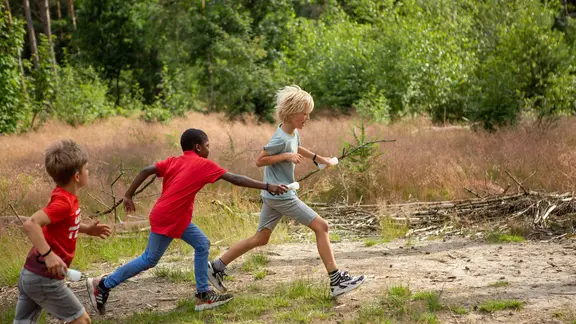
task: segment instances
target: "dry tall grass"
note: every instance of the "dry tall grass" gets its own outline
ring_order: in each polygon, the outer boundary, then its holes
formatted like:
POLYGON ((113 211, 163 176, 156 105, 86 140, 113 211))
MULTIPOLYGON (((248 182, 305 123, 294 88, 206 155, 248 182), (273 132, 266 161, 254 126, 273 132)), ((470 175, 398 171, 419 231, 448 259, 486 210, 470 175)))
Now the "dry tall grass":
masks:
MULTIPOLYGON (((371 169, 364 174, 353 174, 343 166, 319 173, 302 184, 301 192, 308 199, 342 201, 347 195, 350 202, 360 200, 374 202, 383 201, 434 200, 470 197, 464 186, 481 194, 496 193, 511 184, 511 190, 516 190, 515 184, 504 174, 507 169, 530 188, 552 191, 574 191, 576 174, 576 119, 562 119, 554 129, 544 132, 530 126, 523 126, 493 134, 452 128, 444 130, 432 127, 428 122, 419 119, 391 125, 371 125, 367 131, 369 137, 375 139, 397 139, 395 143, 380 144, 380 149, 383 154, 371 162, 371 169)), ((202 128, 209 135, 211 146, 211 158, 230 171, 261 179, 263 173, 253 164, 253 159, 274 131, 275 125, 225 121, 224 116, 192 113, 185 118, 175 120, 167 124, 149 124, 139 120, 116 117, 87 126, 75 128, 56 122, 49 123, 36 132, 0 137, 0 191, 0 215, 10 214, 7 204, 11 202, 22 214, 29 215, 46 203, 53 185, 43 169, 43 150, 53 141, 63 138, 72 138, 85 146, 90 155, 91 184, 81 196, 81 202, 89 213, 101 210, 111 203, 108 184, 117 176, 120 162, 127 173, 116 189, 116 195, 120 195, 140 168, 171 155, 180 154, 179 137, 182 131, 190 127, 202 128), (88 196, 100 198, 104 205, 88 196)), ((301 133, 304 146, 325 155, 339 155, 344 142, 354 142, 351 133, 355 119, 321 117, 311 121, 301 133)), ((212 186, 198 199, 206 201, 230 194, 230 186, 221 183, 212 186)), ((145 216, 161 186, 158 181, 154 187, 145 192, 139 215, 145 216)), ((307 162, 297 167, 297 175, 304 175, 315 168, 311 163, 307 162)), ((257 191, 234 189, 235 195, 257 197, 257 191)))

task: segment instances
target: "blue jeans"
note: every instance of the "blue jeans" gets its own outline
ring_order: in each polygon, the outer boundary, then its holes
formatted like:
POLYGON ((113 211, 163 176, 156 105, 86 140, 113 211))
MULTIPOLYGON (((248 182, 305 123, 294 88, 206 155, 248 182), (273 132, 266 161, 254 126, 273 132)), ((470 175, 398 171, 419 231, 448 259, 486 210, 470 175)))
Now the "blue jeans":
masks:
MULTIPOLYGON (((151 232, 149 236, 147 247, 145 251, 142 255, 119 268, 106 278, 104 282, 105 287, 111 289, 128 279, 147 269, 154 267, 158 262, 174 238, 151 232)), ((198 293, 209 291, 208 276, 208 259, 210 243, 205 234, 194 224, 190 223, 180 238, 194 248, 194 270, 196 282, 196 289, 198 293)))

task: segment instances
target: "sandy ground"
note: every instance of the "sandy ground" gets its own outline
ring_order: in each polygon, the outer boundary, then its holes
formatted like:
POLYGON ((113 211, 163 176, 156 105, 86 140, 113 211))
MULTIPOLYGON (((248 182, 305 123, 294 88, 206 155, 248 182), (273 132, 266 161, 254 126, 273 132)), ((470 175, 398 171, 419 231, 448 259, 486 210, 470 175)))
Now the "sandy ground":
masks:
MULTIPOLYGON (((361 304, 372 302, 389 287, 395 285, 408 285, 412 291, 432 290, 440 293, 444 305, 465 307, 471 312, 466 315, 456 315, 446 311, 438 313, 441 323, 565 323, 570 321, 557 315, 576 311, 576 273, 573 266, 576 260, 576 241, 568 240, 553 243, 533 241, 523 243, 489 244, 483 241, 460 238, 451 238, 443 240, 416 242, 403 240, 367 247, 361 242, 343 242, 333 244, 336 259, 341 269, 349 270, 353 274, 365 274, 368 280, 361 288, 338 298, 334 310, 339 316, 328 321, 337 323, 339 319, 350 319, 361 304), (474 309, 483 301, 494 299, 519 299, 526 303, 524 308, 518 311, 503 311, 488 315, 474 309), (491 288, 490 284, 500 280, 508 282, 509 286, 491 288)), ((171 283, 168 279, 154 277, 152 272, 148 271, 117 287, 110 295, 107 318, 123 317, 133 312, 145 310, 165 311, 175 308, 178 299, 191 297, 194 291, 193 283, 171 283)), ((296 243, 264 247, 259 250, 269 256, 268 275, 257 283, 264 285, 309 278, 329 284, 313 243, 296 243)), ((227 283, 232 293, 240 293, 249 285, 255 282, 252 276, 232 267, 230 272, 235 280, 227 283)), ((167 266, 190 270, 192 265, 191 256, 176 261, 167 255, 158 266, 167 266)), ((92 315, 83 282, 71 283, 71 287, 85 304, 92 315)), ((1 292, 3 301, 16 300, 15 288, 4 288, 1 292)), ((93 274, 106 272, 114 269, 109 265, 103 264, 100 269, 95 269, 93 274)), ((242 264, 242 260, 237 260, 236 268, 242 264)))

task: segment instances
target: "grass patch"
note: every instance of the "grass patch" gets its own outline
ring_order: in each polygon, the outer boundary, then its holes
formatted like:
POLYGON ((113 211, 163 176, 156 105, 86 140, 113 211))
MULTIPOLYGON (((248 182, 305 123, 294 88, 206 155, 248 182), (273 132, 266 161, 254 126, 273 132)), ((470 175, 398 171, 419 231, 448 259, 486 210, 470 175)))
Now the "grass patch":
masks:
POLYGON ((259 280, 263 279, 267 276, 268 272, 266 269, 262 269, 257 271, 254 274, 254 278, 255 280, 259 280))
POLYGON ((468 310, 466 308, 459 306, 457 307, 452 307, 448 308, 454 313, 460 315, 464 315, 468 314, 468 310))
POLYGON ((337 233, 333 232, 329 232, 329 238, 331 243, 337 243, 342 241, 341 236, 337 233))
MULTIPOLYGON (((0 312, 0 324, 13 324, 13 321, 15 317, 15 312, 16 308, 14 304, 14 307, 8 309, 2 312, 0 312)), ((40 324, 46 324, 47 322, 46 315, 46 311, 42 311, 41 315, 37 323, 40 324)))
POLYGON ((409 228, 406 224, 400 224, 387 217, 383 217, 380 222, 381 232, 381 241, 384 243, 389 242, 395 239, 399 238, 404 237, 407 232, 409 228))
POLYGON ((398 322, 415 323, 428 323, 433 324, 438 323, 438 319, 435 313, 444 309, 438 293, 430 291, 417 292, 413 294, 407 286, 400 285, 391 287, 379 296, 377 302, 362 306, 359 311, 358 316, 352 323, 394 323, 398 322))
POLYGON ((492 232, 494 233, 490 233, 486 238, 486 241, 492 243, 501 243, 524 242, 525 240, 524 236, 506 234, 497 232, 492 232))
POLYGON ((335 314, 331 311, 333 301, 326 286, 310 281, 297 281, 287 284, 276 285, 271 291, 262 291, 258 288, 259 294, 252 291, 234 298, 230 303, 212 310, 200 312, 194 311, 195 302, 192 298, 180 301, 177 309, 167 312, 146 312, 138 313, 123 319, 109 320, 94 319, 94 323, 215 323, 258 322, 261 317, 265 316, 268 322, 272 319, 272 322, 289 322, 308 323, 328 319, 335 314))
POLYGON ((241 268, 242 271, 247 272, 254 272, 260 270, 264 267, 269 263, 269 261, 268 257, 264 254, 260 253, 255 253, 257 254, 251 254, 248 259, 249 260, 245 261, 241 268))
POLYGON ((485 312, 491 313, 508 309, 512 309, 517 310, 522 308, 524 304, 524 301, 514 300, 491 300, 483 302, 479 307, 479 310, 485 312))
POLYGON ((383 238, 376 239, 374 238, 364 239, 364 246, 368 247, 381 244, 387 243, 391 240, 381 239, 383 238))
POLYGON ((0 247, 2 251, 0 254, 0 286, 13 286, 17 284, 19 276, 25 262, 28 253, 32 245, 28 241, 22 229, 18 228, 11 230, 3 230, 0 236, 0 247))
POLYGON ((420 292, 416 293, 412 296, 412 300, 421 300, 426 302, 429 311, 433 312, 436 311, 443 309, 443 306, 440 301, 440 297, 438 293, 431 291, 423 291, 425 292, 420 292))
POLYGON ((553 311, 552 316, 566 323, 576 324, 576 313, 574 310, 570 309, 570 306, 566 306, 562 309, 557 309, 553 311))
POLYGON ((195 283, 195 276, 193 271, 185 271, 181 269, 176 269, 165 267, 154 267, 153 272, 154 276, 167 279, 172 282, 176 283, 189 282, 195 283))
POLYGON ((489 284, 490 287, 505 287, 510 285, 510 283, 506 281, 499 280, 499 281, 494 282, 489 284))

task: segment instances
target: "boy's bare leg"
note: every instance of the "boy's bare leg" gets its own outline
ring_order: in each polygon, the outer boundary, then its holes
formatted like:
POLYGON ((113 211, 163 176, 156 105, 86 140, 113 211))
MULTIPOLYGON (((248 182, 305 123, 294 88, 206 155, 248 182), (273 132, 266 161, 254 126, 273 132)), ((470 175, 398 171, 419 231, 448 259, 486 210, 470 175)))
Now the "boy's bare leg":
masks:
POLYGON ((327 222, 320 216, 316 216, 316 218, 307 226, 315 232, 316 237, 316 241, 318 252, 320 256, 328 273, 330 273, 337 270, 336 262, 333 253, 330 242, 329 235, 329 227, 327 222))
POLYGON ((223 263, 227 265, 245 253, 256 247, 266 245, 268 242, 272 232, 269 228, 264 228, 251 237, 240 241, 235 244, 226 251, 220 258, 223 263))
POLYGON ((88 313, 85 312, 82 316, 71 322, 68 323, 71 324, 90 324, 91 322, 91 320, 88 314, 88 313))

